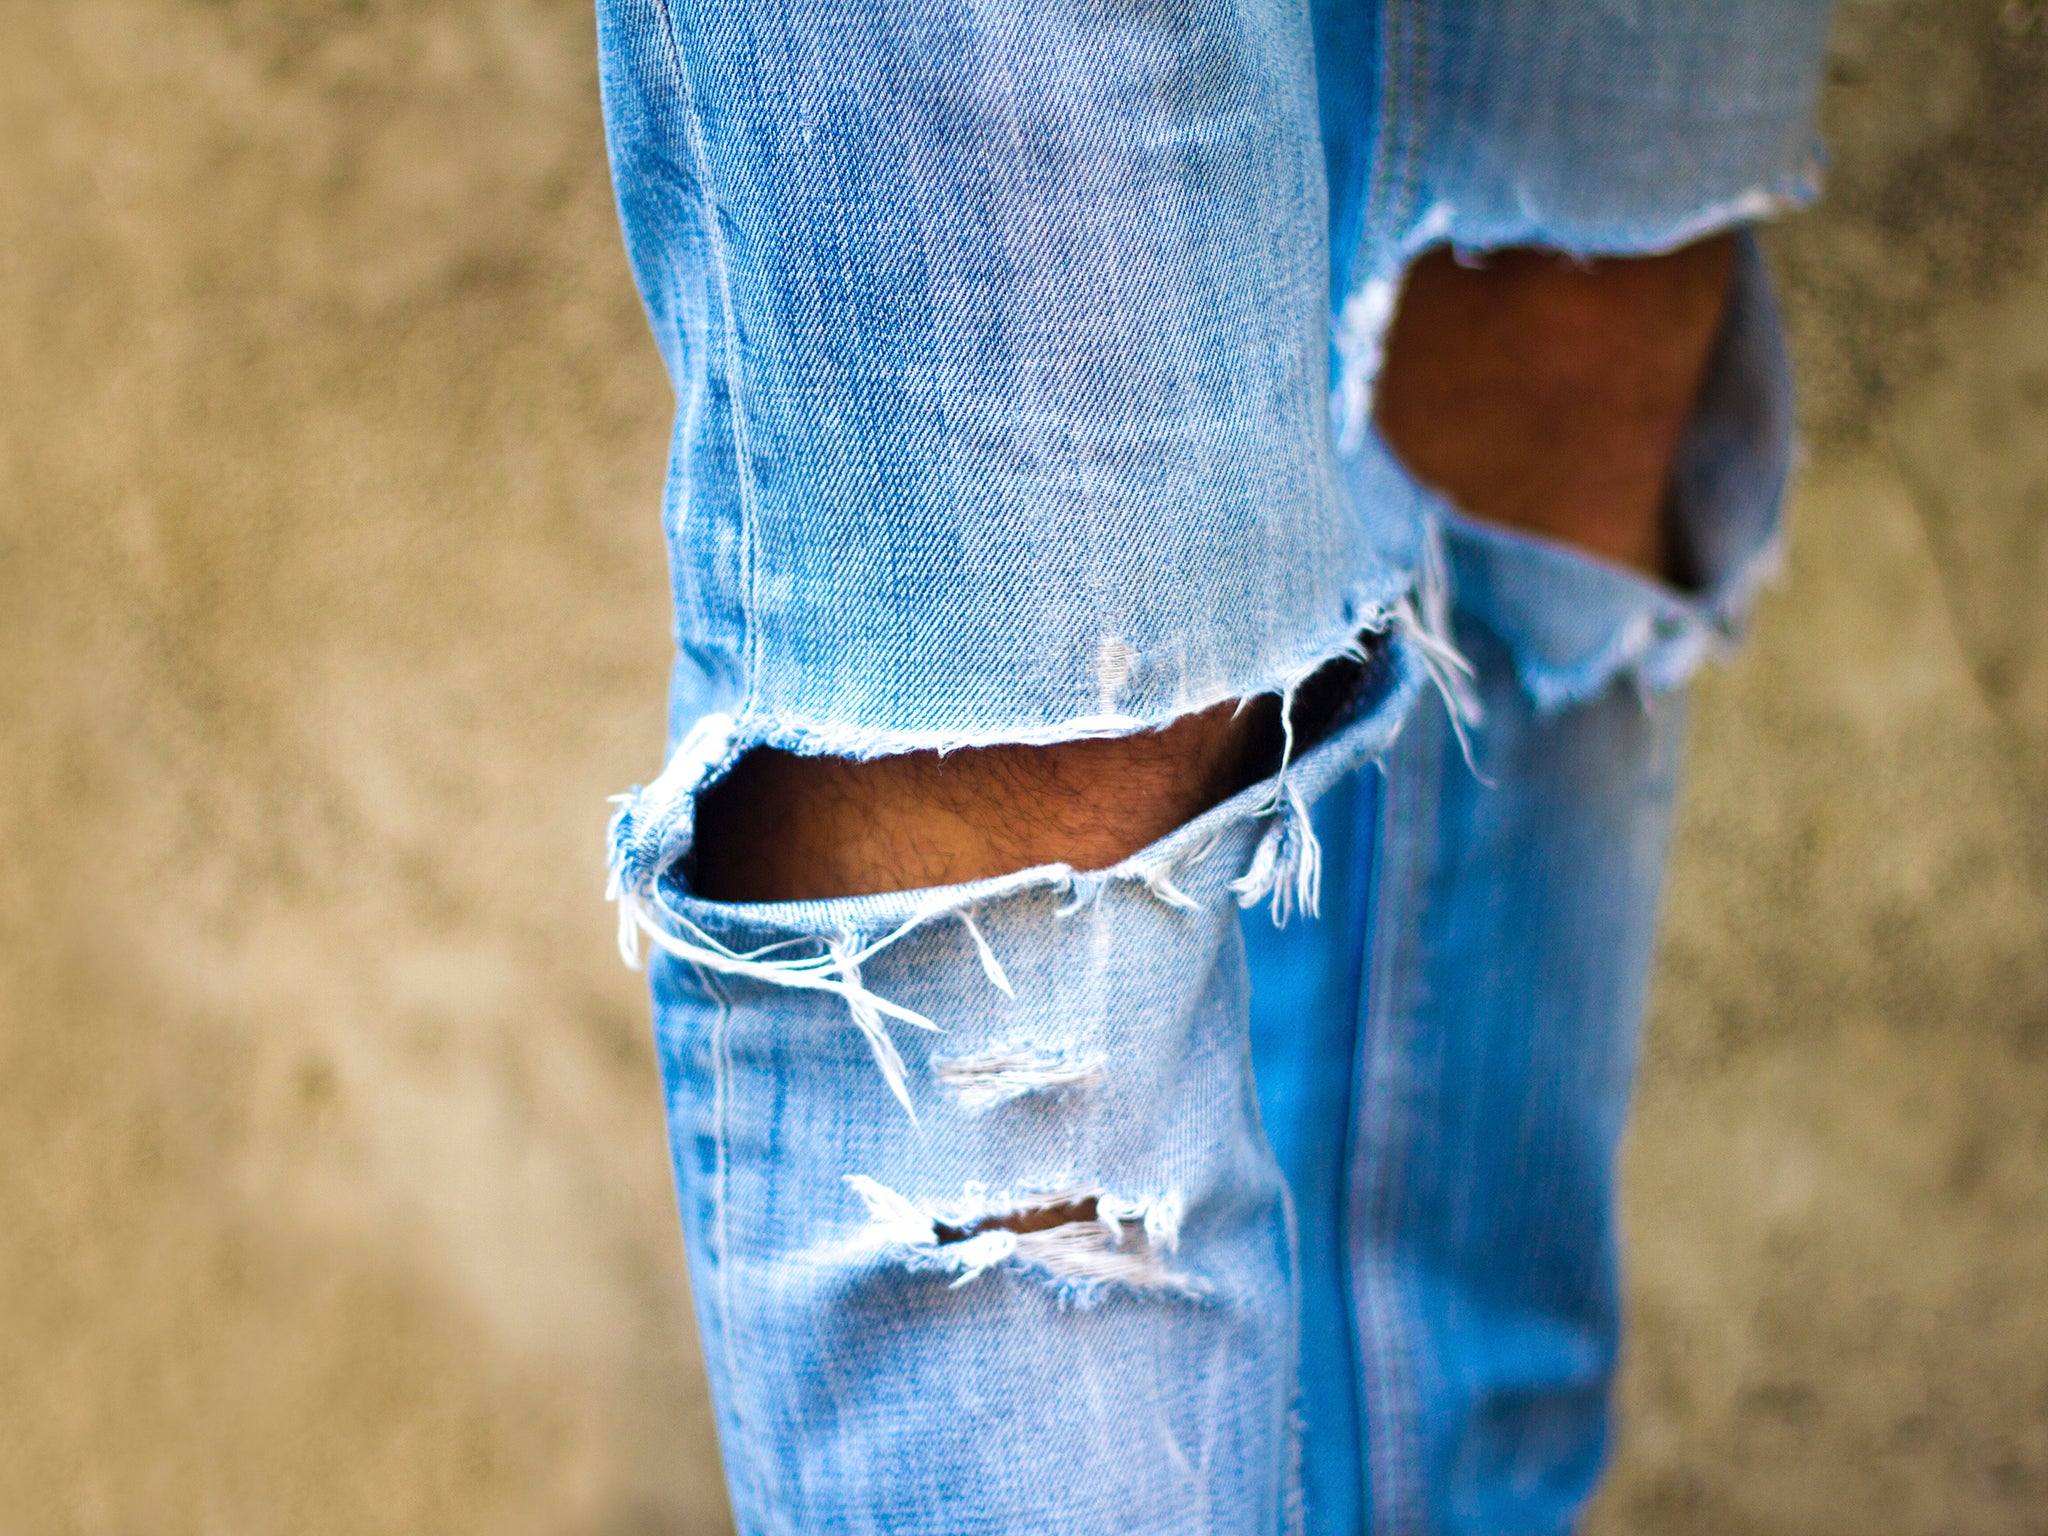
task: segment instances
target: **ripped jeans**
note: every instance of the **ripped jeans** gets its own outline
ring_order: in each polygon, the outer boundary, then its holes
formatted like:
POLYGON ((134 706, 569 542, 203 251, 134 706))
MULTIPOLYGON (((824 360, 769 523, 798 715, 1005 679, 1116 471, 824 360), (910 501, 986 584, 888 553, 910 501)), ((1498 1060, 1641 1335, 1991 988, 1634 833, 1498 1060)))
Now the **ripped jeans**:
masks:
POLYGON ((1464 516, 1406 473, 1371 424, 1371 383, 1403 270, 1425 248, 1541 246, 1590 255, 1658 252, 1810 196, 1823 0, 1390 0, 882 1, 844 8, 745 0, 598 0, 606 124, 629 256, 680 400, 665 503, 678 641, 668 766, 620 802, 609 853, 625 951, 652 950, 656 1029, 696 1305, 738 1527, 756 1533, 1566 1532, 1600 1473, 1619 1330, 1613 1171, 1646 981, 1690 672, 1731 643, 1772 558, 1791 445, 1789 383, 1768 286, 1752 241, 1672 481, 1672 519, 1698 584, 1685 592, 1464 516), (1047 866, 953 888, 780 904, 720 905, 690 889, 690 847, 702 792, 754 747, 850 757, 1143 732, 1226 701, 1294 691, 1346 656, 1357 680, 1333 725, 1287 749, 1276 772, 1106 871, 1047 866))

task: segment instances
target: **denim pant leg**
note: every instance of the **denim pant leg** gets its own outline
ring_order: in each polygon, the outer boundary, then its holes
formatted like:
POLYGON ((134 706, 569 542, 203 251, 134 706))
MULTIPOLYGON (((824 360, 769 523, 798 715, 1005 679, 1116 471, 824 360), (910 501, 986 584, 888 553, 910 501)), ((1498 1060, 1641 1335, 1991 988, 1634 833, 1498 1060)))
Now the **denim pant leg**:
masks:
MULTIPOLYGON (((1254 786, 1109 872, 1040 869, 972 886, 834 901, 731 908, 664 880, 654 933, 657 1035, 700 1327, 736 1515, 742 1531, 937 1533, 1277 1531, 1296 1521, 1297 1279, 1289 1196, 1262 1130, 1245 1031, 1247 988, 1237 913, 1248 873, 1281 860, 1295 823, 1267 814, 1273 784, 1254 786)), ((1288 791, 1310 800, 1388 749, 1426 682, 1398 648, 1370 668, 1352 717, 1292 767, 1288 791)))
POLYGON ((1296 1511, 1296 1268, 1287 1192, 1262 1132, 1249 1062, 1240 904, 1314 909, 1320 860, 1309 808, 1327 786, 1388 749, 1445 647, 1412 602, 1423 534, 1416 497, 1362 503, 1351 494, 1329 433, 1329 250, 1308 13, 1287 0, 1153 0, 1096 7, 916 0, 831 8, 736 0, 600 0, 606 121, 629 252, 680 400, 666 508, 679 641, 669 767, 621 805, 610 852, 627 947, 652 946, 660 1055, 701 1332, 739 1528, 751 1533, 1229 1533, 1283 1529, 1296 1511), (723 907, 689 889, 689 855, 700 792, 750 749, 856 756, 1134 733, 1229 700, 1292 690, 1337 656, 1363 664, 1349 713, 1276 773, 1108 872, 1038 869, 968 887, 776 906, 723 907))
MULTIPOLYGON (((1402 262, 1436 239, 1646 250, 1759 207, 1736 183, 1779 197, 1804 138, 1789 44, 1749 84, 1727 156, 1644 111, 1645 135, 1567 101, 1583 44, 1667 109, 1724 62, 1735 25, 1672 5, 1516 7, 1369 6, 1353 96, 1315 90, 1325 18, 1276 0, 1076 7, 911 0, 833 11, 738 0, 599 0, 607 126, 630 255, 680 401, 666 504, 679 644, 669 767, 621 805, 610 849, 624 940, 656 949, 657 1028, 696 1297, 738 1519, 743 1531, 1248 1531, 1301 1521, 1301 1421, 1322 1422, 1302 1362, 1303 1274, 1358 1278, 1438 1229, 1419 1196, 1362 1251, 1355 1218, 1339 1266, 1303 1249, 1254 1093, 1237 903, 1315 909, 1323 854, 1311 807, 1350 772, 1428 740, 1398 735, 1429 680, 1483 704, 1501 666, 1457 686, 1443 577, 1456 564, 1468 616, 1485 579, 1484 536, 1401 475, 1367 428, 1371 362, 1402 262), (1367 663, 1348 713, 1278 773, 1108 872, 1039 869, 966 888, 769 907, 719 907, 689 890, 687 864, 700 792, 753 748, 853 756, 1137 732, 1229 699, 1291 690, 1340 655, 1367 663), (1661 208, 1600 223, 1600 191, 1665 187, 1671 167, 1710 161, 1661 208), (1620 183, 1583 152, 1604 133, 1640 157, 1643 174, 1620 183), (1545 182, 1499 174, 1526 150, 1555 173, 1545 182), (1459 182, 1500 196, 1445 200, 1459 182)), ((1417 1325, 1410 1352, 1360 1351, 1353 1469, 1373 1467, 1368 1518, 1381 1529, 1432 1530, 1461 1475, 1437 1453, 1470 1416, 1426 1368, 1465 1344, 1417 1325), (1397 1358, 1420 1386, 1386 1390, 1397 1358)), ((1644 649, 1629 626, 1597 655, 1516 675, 1531 697, 1579 670, 1654 679, 1686 643, 1644 649)), ((1441 929, 1444 912, 1386 901, 1398 859, 1373 862, 1371 934, 1441 929)), ((1417 1320, 1446 1295, 1424 1278, 1360 1291, 1417 1320)), ((1350 1157, 1352 1204, 1360 1169, 1398 1166, 1374 1147, 1350 1157)), ((1362 1076, 1351 1113, 1392 1102, 1362 1076)), ((1457 1176, 1428 1153, 1426 1187, 1457 1176)), ((1466 864, 1472 891, 1501 870, 1466 864)))
POLYGON ((1570 1530, 1596 1484, 1608 1447, 1608 1398, 1621 1334, 1613 1174, 1633 1064, 1682 745, 1685 680, 1702 659, 1730 649, 1757 587, 1775 567, 1780 499, 1791 457, 1789 382, 1761 260, 1745 239, 1732 308, 1680 461, 1675 525, 1704 581, 1684 594, 1545 542, 1477 523, 1439 502, 1432 509, 1448 544, 1455 630, 1481 707, 1462 741, 1448 713, 1427 702, 1378 766, 1324 798, 1314 813, 1328 860, 1321 922, 1280 930, 1248 913, 1254 1059, 1273 1144, 1296 1198, 1302 1257, 1304 1490, 1309 1532, 1556 1533, 1570 1530))

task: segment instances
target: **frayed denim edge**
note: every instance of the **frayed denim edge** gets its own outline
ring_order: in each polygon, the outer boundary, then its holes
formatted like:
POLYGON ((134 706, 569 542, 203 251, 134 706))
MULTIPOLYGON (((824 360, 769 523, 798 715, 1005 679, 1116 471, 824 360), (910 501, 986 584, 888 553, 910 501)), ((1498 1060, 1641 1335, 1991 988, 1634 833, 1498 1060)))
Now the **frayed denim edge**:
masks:
MULTIPOLYGON (((1411 606, 1388 622, 1389 644, 1375 655, 1358 714, 1297 759, 1290 740, 1281 768, 1114 867, 1088 873, 1057 864, 936 890, 737 907, 703 901, 671 878, 675 862, 688 850, 696 800, 758 737, 747 739, 729 716, 708 716, 689 732, 656 782, 619 799, 611 827, 609 896, 618 905, 621 957, 637 969, 642 941, 704 970, 782 988, 836 995, 868 1043, 879 1071, 906 1114, 916 1121, 903 1060, 891 1034, 898 1026, 937 1032, 929 1017, 875 993, 862 978, 867 961, 922 928, 945 920, 962 923, 992 987, 1008 992, 1008 979, 974 919, 979 905, 1033 890, 1057 892, 1069 912, 1092 904, 1112 882, 1137 882, 1165 906, 1196 911, 1225 891, 1242 907, 1270 899, 1277 922, 1297 908, 1313 916, 1320 900, 1320 847, 1309 818, 1312 805, 1339 777, 1388 750, 1426 684, 1432 682, 1459 709, 1445 675, 1464 665, 1441 635, 1423 636, 1421 611, 1411 606), (1243 868, 1232 875, 1211 862, 1229 834, 1263 823, 1243 868)), ((1328 658, 1361 654, 1358 638, 1347 636, 1328 658)), ((1290 694, 1310 672, 1289 681, 1290 694)))
POLYGON ((1586 260, 1666 254, 1718 231, 1762 222, 1812 204, 1821 192, 1821 168, 1818 157, 1799 172, 1764 183, 1637 236, 1592 238, 1548 228, 1533 214, 1522 226, 1489 229, 1483 242, 1457 238, 1458 212, 1450 203, 1439 201, 1422 213, 1386 258, 1356 275, 1332 325, 1337 374, 1331 390, 1332 431, 1340 457, 1351 458, 1365 445, 1374 388, 1384 357, 1384 346, 1408 267, 1428 250, 1448 243, 1461 260, 1514 246, 1554 249, 1586 260))

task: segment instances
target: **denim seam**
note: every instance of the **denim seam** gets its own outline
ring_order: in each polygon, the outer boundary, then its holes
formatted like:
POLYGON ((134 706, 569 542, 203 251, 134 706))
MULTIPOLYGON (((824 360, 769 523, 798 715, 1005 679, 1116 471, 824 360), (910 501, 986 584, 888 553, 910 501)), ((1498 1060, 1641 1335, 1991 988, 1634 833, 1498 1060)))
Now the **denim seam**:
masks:
POLYGON ((1414 192, 1416 148, 1421 138, 1421 125, 1414 121, 1413 106, 1426 100, 1426 62, 1421 53, 1427 33, 1426 0, 1385 0, 1382 12, 1383 38, 1379 139, 1362 222, 1370 240, 1388 228, 1397 232, 1411 210, 1414 192))
MULTIPOLYGON (((1373 1005, 1379 966, 1375 946, 1382 903, 1378 885, 1387 866, 1387 842, 1383 826, 1391 791, 1385 760, 1372 764, 1380 779, 1373 796, 1370 852, 1361 883, 1364 901, 1363 936, 1358 949, 1360 972, 1354 984, 1359 996, 1355 1005, 1350 1080, 1343 1121, 1345 1128, 1340 1151, 1338 1229, 1342 1274, 1350 1297, 1362 1297, 1358 1244, 1362 1225, 1353 1195, 1362 1165, 1356 1125, 1366 1099, 1371 1063, 1373 1005)), ((1369 1514, 1372 1507, 1369 1410, 1364 1389, 1366 1339, 1361 1324, 1359 1302, 1342 1308, 1354 1408, 1351 1453, 1356 1459, 1354 1475, 1360 1510, 1369 1514)))
POLYGON ((1389 873, 1399 882, 1392 901, 1375 900, 1371 997, 1365 1046, 1371 1072, 1363 1102, 1371 1108, 1370 1138, 1360 1165, 1372 1168, 1378 1194, 1367 1216, 1368 1251, 1358 1298, 1372 1352, 1367 1366, 1372 1385, 1360 1393, 1373 1531, 1395 1536, 1422 1528, 1413 1501, 1418 1482, 1406 1421, 1405 1364, 1412 1353, 1403 1324, 1398 1276, 1390 1275, 1378 1249, 1401 1197, 1398 1120, 1405 1110, 1406 1083, 1385 1083, 1385 1054, 1408 1050, 1407 1001, 1415 992, 1411 919, 1424 908, 1423 889, 1433 872, 1424 850, 1433 846, 1438 807, 1434 789, 1444 742, 1435 722, 1428 722, 1412 738, 1416 759, 1403 774, 1390 773, 1381 822, 1389 873))
MULTIPOLYGON (((1287 1387, 1282 1399, 1287 1407, 1281 1427, 1282 1451, 1281 1529, 1285 1536, 1306 1536, 1307 1509, 1304 1476, 1304 1426, 1302 1397, 1304 1378, 1302 1365, 1304 1264, 1297 1209, 1292 1189, 1281 1179, 1281 1200, 1292 1279, 1290 1290, 1290 1337, 1286 1355, 1287 1387)), ((1250 1122, 1268 1165, 1277 1165, 1255 1089, 1251 1096, 1250 1122)), ((1244 1041, 1244 1069, 1247 1081, 1256 1083, 1249 1032, 1244 1041)))
POLYGON ((729 1031, 732 1014, 730 999, 714 975, 698 967, 699 981, 718 1004, 710 1040, 713 1083, 713 1136, 716 1162, 713 1177, 713 1227, 718 1279, 716 1292, 726 1376, 733 1389, 726 1394, 734 1438, 739 1441, 755 1505, 767 1505, 766 1487, 756 1456, 756 1438, 744 1433, 738 1387, 743 1380, 737 1360, 731 1287, 730 1243, 728 1223, 730 1161, 727 1118, 730 1092, 729 1031))
POLYGON ((1412 119, 1427 95, 1418 77, 1426 72, 1426 0, 1384 0, 1380 13, 1379 108, 1372 158, 1358 222, 1357 246, 1350 258, 1346 291, 1334 309, 1333 331, 1339 366, 1332 393, 1332 427, 1340 457, 1356 454, 1369 418, 1371 385, 1377 374, 1385 331, 1392 318, 1398 284, 1389 284, 1378 263, 1360 260, 1373 248, 1403 241, 1402 231, 1412 205, 1421 129, 1412 119))
POLYGON ((751 709, 759 676, 756 578, 758 566, 758 492, 754 474, 730 269, 717 196, 696 103, 697 91, 677 36, 671 0, 656 0, 681 98, 678 111, 700 186, 699 215, 705 226, 706 252, 717 274, 723 332, 722 343, 743 524, 740 616, 744 632, 743 649, 746 656, 746 708, 751 709))
MULTIPOLYGON (((1389 1421, 1397 1433, 1391 1467, 1390 1529, 1420 1528, 1427 1514, 1414 1507, 1423 1474, 1415 1464, 1416 1447, 1408 1414, 1415 1395, 1413 1360, 1415 1349, 1405 1325, 1405 1294, 1397 1271, 1380 1293, 1382 1321, 1388 1325, 1386 1362, 1389 1382, 1396 1385, 1389 1403, 1389 1421)), ((1437 847, 1438 797, 1436 790, 1444 744, 1441 735, 1429 734, 1421 754, 1423 767, 1407 828, 1411 844, 1402 911, 1413 916, 1426 905, 1426 892, 1434 877, 1434 866, 1420 851, 1437 847), (1431 836, 1420 835, 1426 826, 1431 836)), ((1399 1017, 1404 1037, 1397 1045, 1405 1054, 1414 1036, 1407 1013, 1398 1000, 1412 998, 1418 989, 1414 981, 1420 966, 1411 923, 1401 922, 1395 932, 1409 941, 1401 944, 1402 964, 1394 969, 1399 990, 1387 1018, 1399 1017)), ((1406 1158, 1397 1155, 1383 1193, 1390 1215, 1405 1202, 1406 1158)), ((1407 1102, 1403 1097, 1390 1117, 1383 1152, 1400 1145, 1403 1149, 1407 1102)))
MULTIPOLYGON (((1281 1536, 1307 1536, 1307 1501, 1304 1477, 1304 1371, 1302 1367, 1304 1267, 1298 1208, 1292 1186, 1284 1176, 1280 1182, 1280 1198, 1290 1271, 1289 1343, 1286 1352, 1287 1385, 1280 1400, 1286 1405, 1279 1434, 1282 1449, 1280 1519, 1281 1536)), ((1251 1135, 1268 1166, 1279 1166, 1266 1126, 1266 1115, 1256 1087, 1256 1066, 1250 1030, 1244 1034, 1242 1067, 1246 1082, 1253 1085, 1246 1110, 1251 1135)), ((1357 774, 1373 764, 1361 764, 1350 771, 1357 774)))

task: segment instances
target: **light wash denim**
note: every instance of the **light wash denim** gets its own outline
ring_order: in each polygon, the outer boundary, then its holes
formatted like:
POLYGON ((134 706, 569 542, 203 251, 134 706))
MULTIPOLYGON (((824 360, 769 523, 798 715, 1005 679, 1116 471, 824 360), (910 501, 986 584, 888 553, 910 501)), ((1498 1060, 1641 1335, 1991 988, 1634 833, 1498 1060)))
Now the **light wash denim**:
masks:
POLYGON ((868 6, 599 0, 605 107, 627 246, 680 400, 666 502, 678 649, 669 762, 614 818, 610 860, 627 954, 652 946, 657 1035, 698 1316, 738 1526, 754 1533, 1565 1532, 1601 1469, 1619 1328, 1612 1185, 1677 773, 1685 679, 1732 640, 1771 558, 1791 448, 1788 381, 1762 265, 1746 240, 1733 304, 1674 481, 1674 518, 1701 586, 1686 594, 1467 518, 1406 475, 1370 425, 1370 385, 1404 265, 1427 246, 1547 245, 1585 254, 1658 251, 1806 198, 1813 188, 1812 102, 1828 13, 1820 0, 1398 0, 1367 4, 881 0, 868 6), (700 792, 755 746, 851 756, 1133 733, 1229 699, 1294 690, 1334 657, 1356 661, 1359 682, 1332 729, 1289 746, 1280 771, 1105 872, 1052 866, 949 889, 776 905, 718 905, 690 891, 688 855, 700 792))

